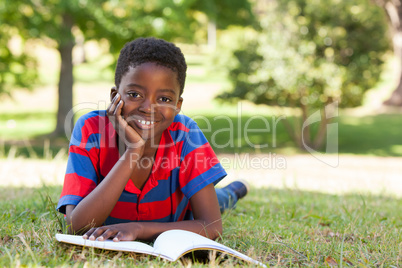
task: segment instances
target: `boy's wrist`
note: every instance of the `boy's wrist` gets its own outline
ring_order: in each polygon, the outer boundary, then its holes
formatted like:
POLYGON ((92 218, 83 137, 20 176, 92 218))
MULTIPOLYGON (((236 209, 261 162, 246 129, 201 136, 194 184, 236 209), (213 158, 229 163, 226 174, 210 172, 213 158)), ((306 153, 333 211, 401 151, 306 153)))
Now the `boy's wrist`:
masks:
POLYGON ((125 157, 131 161, 136 161, 140 160, 143 156, 143 148, 126 148, 126 150, 124 154, 125 157))
POLYGON ((144 229, 145 229, 144 225, 140 222, 135 222, 134 225, 133 231, 135 232, 136 240, 140 239, 141 240, 147 240, 147 239, 144 235, 144 229))

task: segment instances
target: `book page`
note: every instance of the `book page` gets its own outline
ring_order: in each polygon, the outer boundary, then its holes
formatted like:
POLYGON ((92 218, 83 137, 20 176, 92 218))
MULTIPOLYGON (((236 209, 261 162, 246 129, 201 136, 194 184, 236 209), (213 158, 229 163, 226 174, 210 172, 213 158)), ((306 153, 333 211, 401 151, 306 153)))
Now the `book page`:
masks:
POLYGON ((82 236, 76 235, 56 234, 56 239, 61 242, 78 245, 103 249, 110 250, 121 251, 141 253, 148 254, 156 256, 160 256, 153 251, 155 251, 153 247, 144 243, 135 241, 126 241, 114 242, 111 240, 100 241, 94 240, 96 241, 85 239, 84 240, 82 236))
POLYGON ((263 264, 241 253, 212 240, 192 232, 181 230, 171 230, 165 232, 158 236, 154 244, 154 248, 156 252, 160 252, 172 258, 172 260, 176 260, 180 257, 185 253, 192 251, 194 249, 217 250, 239 258, 249 262, 264 266, 263 264))

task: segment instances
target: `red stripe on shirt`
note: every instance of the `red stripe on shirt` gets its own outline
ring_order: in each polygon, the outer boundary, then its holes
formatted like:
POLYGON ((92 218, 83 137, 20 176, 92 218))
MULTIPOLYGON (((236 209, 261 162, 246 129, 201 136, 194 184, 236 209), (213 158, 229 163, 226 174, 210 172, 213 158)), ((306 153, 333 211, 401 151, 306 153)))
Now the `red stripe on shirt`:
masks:
POLYGON ((179 177, 184 178, 188 181, 190 181, 194 178, 207 171, 218 163, 219 161, 211 148, 208 143, 206 143, 186 155, 181 166, 184 167, 180 170, 181 176, 179 177))
POLYGON ((70 149, 70 152, 78 154, 85 156, 88 156, 90 154, 94 156, 97 156, 99 153, 99 149, 95 147, 92 148, 88 151, 85 149, 81 147, 73 145, 71 145, 69 151, 70 149))
POLYGON ((61 196, 70 195, 76 195, 84 198, 86 196, 96 187, 96 184, 91 180, 87 178, 78 175, 74 173, 70 173, 72 174, 66 174, 64 180, 64 186, 62 191, 61 196))
POLYGON ((138 221, 137 208, 137 203, 125 202, 118 201, 110 214, 111 217, 116 218, 134 221, 138 221))
POLYGON ((100 134, 100 130, 104 129, 106 122, 105 117, 101 116, 96 116, 94 117, 88 118, 85 123, 87 127, 81 129, 82 139, 81 137, 81 142, 80 146, 86 147, 85 146, 85 145, 88 141, 89 137, 94 134, 100 134))
POLYGON ((189 130, 183 123, 179 122, 174 122, 169 126, 169 130, 175 131, 179 130, 187 132, 189 132, 189 130))
POLYGON ((167 199, 159 201, 155 201, 147 203, 140 203, 138 210, 140 214, 139 216, 141 220, 152 220, 164 218, 176 213, 177 208, 180 203, 184 197, 184 195, 178 187, 177 190, 170 196, 167 199))

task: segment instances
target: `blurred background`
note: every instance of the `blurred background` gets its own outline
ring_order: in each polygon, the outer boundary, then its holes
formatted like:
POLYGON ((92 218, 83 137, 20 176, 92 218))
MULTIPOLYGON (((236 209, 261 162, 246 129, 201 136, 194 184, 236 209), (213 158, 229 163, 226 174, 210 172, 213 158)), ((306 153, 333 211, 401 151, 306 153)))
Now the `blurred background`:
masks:
POLYGON ((119 51, 125 43, 138 37, 153 36, 173 42, 184 52, 189 67, 187 76, 182 113, 192 117, 197 121, 220 158, 225 160, 229 175, 224 184, 238 178, 246 179, 256 187, 294 188, 332 193, 363 192, 402 196, 401 168, 402 146, 402 99, 401 68, 402 50, 401 1, 373 0, 220 0, 129 0, 118 1, 84 0, 44 0, 16 1, 0 0, 0 187, 36 187, 45 184, 62 185, 68 153, 68 134, 65 130, 81 115, 91 110, 106 109, 109 102, 109 92, 114 83, 114 68, 119 51), (250 131, 247 137, 241 133, 244 128, 267 131, 250 131), (303 125, 313 115, 320 117, 311 124, 303 125), (258 158, 263 163, 258 166, 249 165, 258 158), (328 151, 328 144, 335 142, 337 146, 328 151), (338 109, 325 109, 334 103, 338 109), (268 146, 249 146, 262 143, 268 146))

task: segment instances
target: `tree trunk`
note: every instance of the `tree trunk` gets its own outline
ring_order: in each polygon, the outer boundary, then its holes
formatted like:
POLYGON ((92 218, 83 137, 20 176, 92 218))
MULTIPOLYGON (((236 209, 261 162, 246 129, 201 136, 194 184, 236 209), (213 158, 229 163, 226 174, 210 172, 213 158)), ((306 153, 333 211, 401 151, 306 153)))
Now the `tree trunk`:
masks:
POLYGON ((392 33, 393 38, 394 54, 398 57, 400 65, 401 74, 400 75, 398 84, 396 88, 391 95, 389 99, 384 102, 385 105, 396 106, 402 106, 402 46, 402 4, 400 0, 386 1, 381 0, 379 3, 386 11, 390 22, 392 33))
POLYGON ((393 106, 402 106, 402 72, 399 79, 398 85, 389 98, 383 103, 384 105, 393 106))
POLYGON ((311 146, 310 126, 311 125, 307 125, 306 127, 301 127, 301 125, 304 125, 308 117, 308 107, 305 105, 301 103, 300 104, 300 105, 302 113, 302 124, 297 127, 300 128, 302 133, 300 137, 300 143, 299 145, 301 149, 306 150, 305 146, 311 146))
POLYGON ((217 41, 216 32, 216 22, 211 20, 208 23, 208 36, 207 34, 208 42, 208 46, 211 51, 215 51, 216 49, 216 39, 217 41))
POLYGON ((330 120, 331 119, 327 118, 326 111, 326 109, 322 109, 321 112, 321 119, 318 131, 314 140, 313 147, 315 150, 321 149, 324 143, 327 131, 327 127, 328 123, 330 120))
POLYGON ((54 136, 60 136, 66 134, 70 134, 73 127, 74 121, 73 116, 67 117, 70 111, 72 113, 73 103, 73 72, 72 51, 75 44, 74 38, 71 32, 71 28, 73 27, 73 21, 70 15, 64 13, 63 18, 63 27, 62 31, 65 33, 62 38, 59 45, 58 50, 60 54, 61 60, 61 65, 59 81, 58 88, 58 104, 57 121, 56 128, 53 133, 54 136))

